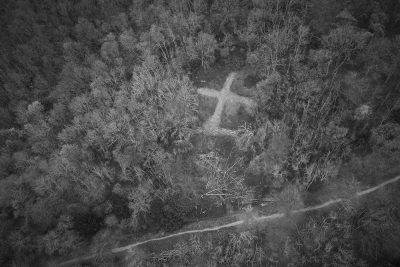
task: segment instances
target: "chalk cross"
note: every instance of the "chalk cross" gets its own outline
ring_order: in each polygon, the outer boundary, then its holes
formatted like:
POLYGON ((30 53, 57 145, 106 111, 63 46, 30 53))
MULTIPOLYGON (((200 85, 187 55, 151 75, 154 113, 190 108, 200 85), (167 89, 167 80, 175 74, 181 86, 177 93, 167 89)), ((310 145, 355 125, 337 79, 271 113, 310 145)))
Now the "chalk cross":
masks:
POLYGON ((246 97, 240 96, 232 92, 231 91, 231 86, 236 75, 235 72, 230 73, 225 82, 221 91, 216 90, 208 88, 198 88, 197 92, 201 95, 217 98, 218 102, 214 112, 212 116, 204 123, 203 127, 206 132, 211 135, 227 135, 236 136, 236 131, 220 127, 222 114, 224 109, 225 104, 229 101, 242 103, 248 108, 252 108, 256 105, 254 101, 246 97))

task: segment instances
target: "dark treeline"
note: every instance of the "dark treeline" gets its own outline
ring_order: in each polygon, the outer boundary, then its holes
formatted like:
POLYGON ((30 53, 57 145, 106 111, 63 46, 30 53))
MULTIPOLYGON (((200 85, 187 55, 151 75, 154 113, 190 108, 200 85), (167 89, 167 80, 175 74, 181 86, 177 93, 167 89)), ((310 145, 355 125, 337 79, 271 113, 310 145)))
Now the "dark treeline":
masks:
MULTIPOLYGON (((187 1, 172 0, 2 0, 0 16, 0 266, 43 266, 46 262, 75 255, 77 251, 100 251, 114 246, 127 234, 138 236, 178 230, 186 224, 218 213, 222 216, 228 208, 241 209, 254 199, 275 198, 278 211, 306 206, 327 197, 348 197, 361 188, 379 183, 400 172, 400 2, 396 0, 194 0, 187 1), (211 73, 228 65, 235 70, 246 69, 257 83, 252 87, 252 95, 259 105, 254 120, 240 131, 233 158, 213 150, 207 154, 196 146, 196 129, 201 128, 199 101, 193 81, 198 73, 211 73), (216 197, 208 192, 220 192, 216 197)), ((321 213, 309 214, 303 218, 278 226, 217 235, 210 240, 192 239, 180 242, 174 249, 161 253, 139 252, 129 259, 131 266, 192 266, 202 261, 214 266, 393 266, 400 264, 400 200, 397 185, 373 196, 321 213)), ((93 266, 112 266, 112 260, 104 260, 93 266)))

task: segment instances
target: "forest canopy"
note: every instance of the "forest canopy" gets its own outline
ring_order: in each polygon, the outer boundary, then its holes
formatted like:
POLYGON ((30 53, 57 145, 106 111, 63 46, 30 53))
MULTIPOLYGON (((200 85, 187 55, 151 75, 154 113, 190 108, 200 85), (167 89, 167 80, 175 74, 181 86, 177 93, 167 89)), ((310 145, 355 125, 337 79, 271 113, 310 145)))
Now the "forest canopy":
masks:
MULTIPOLYGON (((400 2, 396 0, 125 0, 3 0, 0 18, 0 266, 47 266, 84 253, 102 254, 107 250, 129 241, 178 231, 200 222, 224 221, 228 217, 290 211, 339 197, 351 199, 357 192, 400 174, 400 2), (218 126, 225 135, 206 134, 208 119, 215 118, 222 96, 208 97, 223 87, 229 73, 235 72, 228 96, 238 99, 236 105, 226 100, 218 126)), ((99 256, 88 266, 189 266, 204 264, 212 266, 396 266, 400 264, 400 214, 399 185, 395 184, 370 196, 351 201, 325 210, 287 218, 281 223, 224 231, 205 236, 194 236, 157 248, 149 247, 138 249, 125 258, 99 256)))

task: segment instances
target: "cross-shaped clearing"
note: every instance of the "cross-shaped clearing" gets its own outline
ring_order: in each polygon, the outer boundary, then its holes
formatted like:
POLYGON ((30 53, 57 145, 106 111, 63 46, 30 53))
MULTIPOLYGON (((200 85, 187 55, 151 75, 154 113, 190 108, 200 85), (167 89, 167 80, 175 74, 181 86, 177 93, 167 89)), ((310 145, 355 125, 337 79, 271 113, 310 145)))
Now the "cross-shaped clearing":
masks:
POLYGON ((218 99, 217 105, 213 115, 204 123, 203 127, 206 133, 213 135, 229 135, 234 136, 236 135, 236 131, 219 127, 221 123, 221 118, 226 102, 230 101, 233 102, 238 102, 244 104, 248 108, 254 108, 256 104, 254 101, 246 97, 240 96, 230 91, 232 83, 235 77, 236 73, 230 73, 225 82, 221 91, 219 91, 207 88, 200 88, 196 91, 200 94, 205 96, 214 97, 218 99))

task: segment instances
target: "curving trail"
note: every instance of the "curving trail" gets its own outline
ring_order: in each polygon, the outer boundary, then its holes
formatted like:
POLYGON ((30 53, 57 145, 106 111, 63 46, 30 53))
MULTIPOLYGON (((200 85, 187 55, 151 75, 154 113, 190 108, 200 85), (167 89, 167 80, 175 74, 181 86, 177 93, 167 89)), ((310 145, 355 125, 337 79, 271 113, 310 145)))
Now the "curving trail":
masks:
MULTIPOLYGON (((140 245, 152 242, 157 241, 168 239, 174 237, 189 234, 201 233, 221 230, 222 229, 238 226, 245 223, 244 219, 231 223, 213 227, 196 230, 192 230, 180 232, 162 237, 154 238, 117 248, 111 250, 110 254, 116 254, 121 252, 128 251, 140 245)), ((300 209, 294 210, 290 212, 293 214, 303 213, 307 212, 322 209, 329 206, 345 201, 346 199, 342 198, 338 198, 326 202, 322 204, 300 209)), ((400 180, 400 175, 399 175, 374 187, 361 191, 356 193, 355 198, 357 198, 371 193, 390 184, 394 183, 400 180)), ((258 222, 264 222, 271 221, 277 219, 282 218, 287 214, 283 213, 277 213, 266 216, 254 217, 251 221, 258 222)), ((65 266, 83 261, 90 260, 96 257, 96 253, 88 256, 73 259, 61 263, 57 266, 65 266)))

